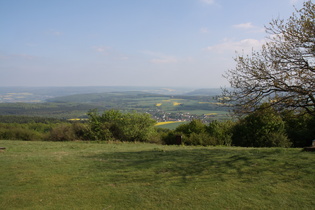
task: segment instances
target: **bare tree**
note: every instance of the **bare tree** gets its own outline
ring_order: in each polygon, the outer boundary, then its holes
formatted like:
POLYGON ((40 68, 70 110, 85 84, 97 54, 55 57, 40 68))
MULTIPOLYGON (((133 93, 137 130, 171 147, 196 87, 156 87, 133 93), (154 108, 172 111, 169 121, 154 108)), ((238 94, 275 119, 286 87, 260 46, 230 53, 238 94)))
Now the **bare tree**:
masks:
POLYGON ((252 51, 251 55, 243 56, 238 54, 235 59, 236 63, 236 67, 230 70, 224 75, 228 80, 232 89, 224 89, 222 99, 228 99, 234 101, 236 109, 236 113, 247 113, 254 110, 263 102, 269 102, 271 106, 282 109, 295 109, 299 110, 303 109, 315 116, 315 17, 315 4, 310 0, 303 3, 303 9, 296 9, 292 16, 286 20, 280 19, 275 19, 266 27, 266 32, 270 35, 267 43, 263 45, 261 51, 252 51))

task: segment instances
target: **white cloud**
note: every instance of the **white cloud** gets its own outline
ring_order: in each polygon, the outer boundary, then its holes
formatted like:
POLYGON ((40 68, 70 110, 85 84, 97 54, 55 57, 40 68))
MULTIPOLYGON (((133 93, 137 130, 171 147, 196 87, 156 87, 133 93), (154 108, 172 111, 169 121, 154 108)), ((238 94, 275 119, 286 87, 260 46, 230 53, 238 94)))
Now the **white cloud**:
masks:
POLYGON ((246 22, 248 23, 244 23, 233 25, 234 28, 247 29, 249 29, 254 28, 253 24, 250 22, 246 22))
POLYGON ((111 49, 111 48, 103 46, 95 46, 93 47, 92 47, 94 51, 103 55, 106 55, 107 56, 112 54, 113 53, 111 49))
POLYGON ((98 47, 94 49, 98 52, 104 52, 105 50, 105 48, 99 47, 98 47))
POLYGON ((233 28, 241 29, 246 30, 248 30, 248 32, 253 33, 261 33, 265 32, 265 28, 263 27, 259 27, 254 25, 250 22, 245 23, 237 24, 233 25, 233 28))
POLYGON ((201 0, 201 2, 205 3, 210 5, 215 3, 215 0, 201 0))
POLYGON ((179 62, 177 61, 179 60, 174 57, 167 57, 163 58, 159 58, 151 59, 150 61, 151 63, 160 64, 164 64, 175 63, 179 62))
POLYGON ((240 52, 249 53, 253 50, 252 49, 256 50, 261 48, 261 47, 265 42, 265 40, 247 39, 242 40, 238 41, 234 41, 230 39, 225 39, 223 42, 223 43, 207 47, 208 52, 209 51, 212 51, 220 53, 231 52, 240 52))
POLYGON ((205 27, 204 27, 200 29, 200 33, 206 34, 210 33, 209 29, 205 27))

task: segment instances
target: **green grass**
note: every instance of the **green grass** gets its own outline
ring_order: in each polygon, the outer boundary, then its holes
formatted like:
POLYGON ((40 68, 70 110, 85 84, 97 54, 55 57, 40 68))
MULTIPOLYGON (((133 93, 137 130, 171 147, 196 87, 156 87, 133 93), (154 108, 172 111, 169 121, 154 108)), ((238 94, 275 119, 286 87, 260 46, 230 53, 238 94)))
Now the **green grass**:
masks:
POLYGON ((6 147, 5 151, 0 151, 0 209, 314 209, 315 203, 315 180, 314 153, 302 152, 298 149, 264 148, 260 149, 248 148, 167 146, 150 144, 126 143, 49 142, 6 141, 1 139, 0 147, 6 147))

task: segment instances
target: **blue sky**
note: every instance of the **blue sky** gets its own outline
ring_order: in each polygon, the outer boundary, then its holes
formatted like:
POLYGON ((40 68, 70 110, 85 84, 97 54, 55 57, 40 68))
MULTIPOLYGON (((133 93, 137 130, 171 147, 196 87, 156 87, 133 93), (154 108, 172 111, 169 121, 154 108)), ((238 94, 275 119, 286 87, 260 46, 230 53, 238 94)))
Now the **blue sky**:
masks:
POLYGON ((221 76, 226 71, 234 67, 235 51, 249 53, 252 48, 259 50, 267 35, 263 28, 274 18, 288 18, 294 11, 294 6, 301 8, 303 0, 240 0, 236 1, 228 0, 0 0, 0 86, 138 86, 197 87, 208 88, 225 86, 229 83, 221 76))

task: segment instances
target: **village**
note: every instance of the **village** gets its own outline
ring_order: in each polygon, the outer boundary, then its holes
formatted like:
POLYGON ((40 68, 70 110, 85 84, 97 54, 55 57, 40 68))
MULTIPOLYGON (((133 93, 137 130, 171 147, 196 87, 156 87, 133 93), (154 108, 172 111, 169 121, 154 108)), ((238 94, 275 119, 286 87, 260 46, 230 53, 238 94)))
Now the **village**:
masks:
POLYGON ((184 112, 167 112, 159 109, 155 110, 151 110, 153 109, 147 111, 147 113, 151 115, 153 119, 154 119, 158 122, 177 121, 181 122, 182 121, 186 121, 188 122, 193 120, 194 119, 198 119, 205 123, 209 123, 213 121, 218 119, 218 115, 217 113, 207 114, 200 114, 202 115, 193 114, 188 112, 182 113, 184 112))

